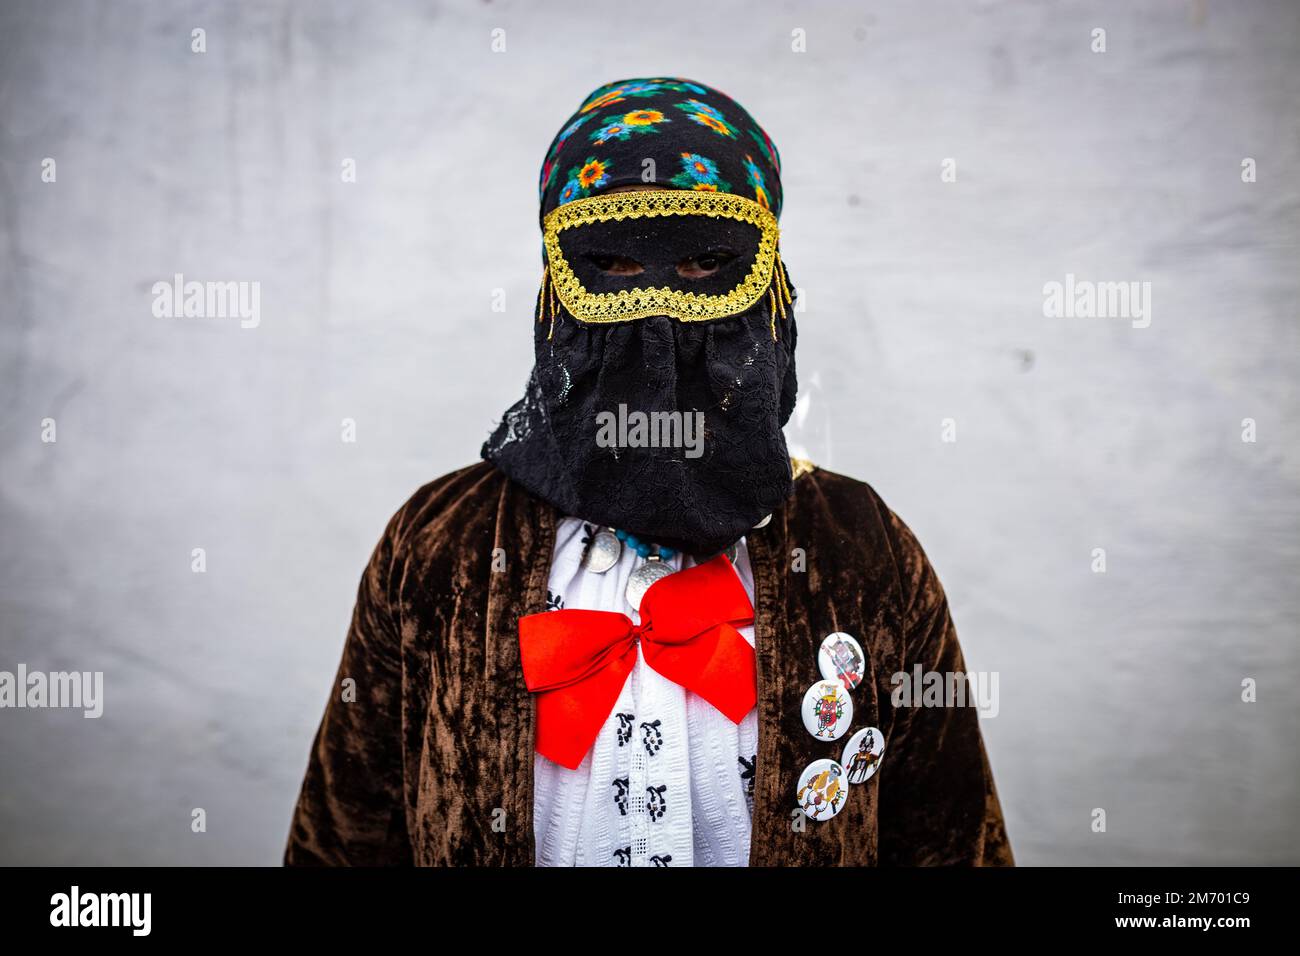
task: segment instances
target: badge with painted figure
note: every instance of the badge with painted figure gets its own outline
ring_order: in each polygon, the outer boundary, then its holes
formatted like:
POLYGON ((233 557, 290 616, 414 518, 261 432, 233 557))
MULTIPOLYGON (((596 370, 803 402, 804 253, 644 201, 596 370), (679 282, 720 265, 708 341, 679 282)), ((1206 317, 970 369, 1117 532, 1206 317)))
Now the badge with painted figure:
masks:
POLYGON ((844 769, 841 764, 831 759, 823 758, 812 762, 805 768, 798 781, 797 798, 800 807, 810 819, 824 821, 836 815, 845 805, 849 789, 844 769))
POLYGON ((808 732, 818 739, 827 740, 837 740, 849 729, 853 718, 853 705, 850 694, 838 680, 823 680, 812 685, 805 694, 802 705, 803 721, 808 732))
POLYGON ((818 654, 818 666, 823 678, 830 680, 839 679, 848 690, 852 690, 858 686, 863 679, 865 671, 865 656, 859 642, 850 634, 843 632, 835 632, 827 636, 821 644, 818 654))
POLYGON ((842 755, 842 764, 847 770, 848 782, 855 785, 865 783, 879 768, 884 746, 884 737, 880 730, 874 727, 867 727, 853 734, 846 745, 842 755))

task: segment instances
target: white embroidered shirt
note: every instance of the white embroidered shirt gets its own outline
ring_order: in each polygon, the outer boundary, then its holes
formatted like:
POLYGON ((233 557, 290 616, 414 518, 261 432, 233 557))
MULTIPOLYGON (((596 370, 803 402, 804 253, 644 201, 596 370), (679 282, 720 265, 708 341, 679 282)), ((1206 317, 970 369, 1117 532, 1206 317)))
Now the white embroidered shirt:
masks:
MULTIPOLYGON (((638 642, 636 663, 593 747, 576 769, 569 770, 535 753, 534 819, 537 866, 742 866, 748 863, 757 736, 756 707, 737 725, 703 699, 647 667, 638 642)), ((595 528, 574 517, 560 521, 548 586, 548 609, 573 608, 622 612, 639 624, 639 617, 624 597, 630 576, 645 561, 625 544, 619 561, 604 574, 582 567, 585 539, 595 528)), ((753 581, 745 541, 738 544, 735 568, 752 603, 753 581)), ((676 555, 667 562, 678 571, 695 563, 689 556, 676 555)), ((753 626, 738 630, 753 645, 753 626)))

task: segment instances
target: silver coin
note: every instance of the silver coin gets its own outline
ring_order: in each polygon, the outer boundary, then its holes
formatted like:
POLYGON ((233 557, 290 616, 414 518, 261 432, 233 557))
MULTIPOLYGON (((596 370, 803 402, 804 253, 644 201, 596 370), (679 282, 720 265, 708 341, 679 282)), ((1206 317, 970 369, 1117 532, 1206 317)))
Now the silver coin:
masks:
POLYGON ((635 570, 630 576, 626 591, 626 598, 629 605, 639 612, 641 602, 648 588, 657 581, 673 573, 673 567, 662 560, 652 558, 647 560, 646 564, 635 570))
POLYGON ((583 567, 595 573, 605 573, 617 563, 621 556, 622 548, 622 543, 615 534, 607 529, 599 529, 593 535, 583 559, 583 567))

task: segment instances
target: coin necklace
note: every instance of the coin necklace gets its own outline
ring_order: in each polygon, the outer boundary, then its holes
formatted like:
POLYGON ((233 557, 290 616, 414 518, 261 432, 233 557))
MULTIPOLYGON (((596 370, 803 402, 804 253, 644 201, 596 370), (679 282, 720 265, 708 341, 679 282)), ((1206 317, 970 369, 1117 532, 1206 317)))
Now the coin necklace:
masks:
POLYGON ((642 541, 637 536, 625 531, 603 526, 592 533, 583 557, 583 566, 592 572, 603 574, 620 561, 624 544, 635 551, 646 563, 632 572, 626 588, 625 595, 628 604, 639 612, 640 604, 645 593, 652 584, 675 571, 668 562, 678 553, 673 549, 642 541))
MULTIPOLYGON (((609 527, 596 527, 590 534, 582 559, 582 566, 586 569, 599 574, 605 573, 621 559, 623 543, 628 543, 640 556, 648 558, 651 553, 650 547, 658 547, 657 552, 662 559, 670 559, 677 553, 670 548, 654 546, 641 542, 634 535, 609 527)), ((738 543, 734 542, 723 550, 734 565, 737 558, 738 543)), ((755 529, 761 529, 769 523, 771 514, 755 525, 755 529)))
MULTIPOLYGON (((641 541, 638 537, 628 532, 610 527, 599 527, 592 531, 582 558, 583 568, 602 575, 616 565, 621 557, 624 543, 647 562, 631 573, 625 594, 628 604, 639 612, 641 600, 651 585, 675 571, 667 562, 677 555, 677 551, 671 548, 641 541)), ((734 566, 738 556, 738 542, 734 542, 723 551, 734 566)), ((769 516, 756 526, 761 528, 770 520, 769 516)))

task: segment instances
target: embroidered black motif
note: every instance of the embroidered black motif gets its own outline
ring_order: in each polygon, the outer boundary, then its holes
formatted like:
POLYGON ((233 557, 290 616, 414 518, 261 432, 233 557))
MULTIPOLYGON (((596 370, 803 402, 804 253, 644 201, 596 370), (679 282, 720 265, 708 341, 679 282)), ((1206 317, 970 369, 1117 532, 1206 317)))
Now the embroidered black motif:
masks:
POLYGON ((616 787, 615 801, 621 816, 626 816, 628 812, 630 780, 627 776, 612 781, 612 786, 616 787))
POLYGON ((650 857, 650 860, 655 867, 667 867, 672 858, 671 854, 667 855, 657 855, 650 857))
POLYGON ((656 720, 652 722, 642 722, 641 726, 643 733, 643 744, 648 755, 653 756, 661 749, 664 739, 660 728, 661 720, 656 720))
POLYGON ((634 714, 621 712, 616 714, 619 719, 619 725, 617 729, 617 738, 618 746, 621 747, 630 742, 635 718, 634 714))
POLYGON ((613 854, 618 861, 619 866, 631 866, 631 845, 615 850, 613 854))
POLYGON ((748 762, 742 757, 737 757, 742 767, 740 774, 741 780, 746 782, 746 792, 748 796, 752 796, 754 792, 756 759, 756 753, 748 762))
POLYGON ((662 785, 658 787, 651 786, 646 788, 647 796, 646 808, 651 820, 656 821, 662 818, 666 812, 666 799, 664 795, 668 785, 662 785))
POLYGON ((596 530, 595 526, 584 522, 583 527, 584 533, 581 539, 581 543, 583 547, 582 557, 585 562, 588 551, 596 530))
POLYGON ((548 590, 547 594, 546 611, 564 609, 564 600, 562 596, 558 594, 554 594, 548 590))

